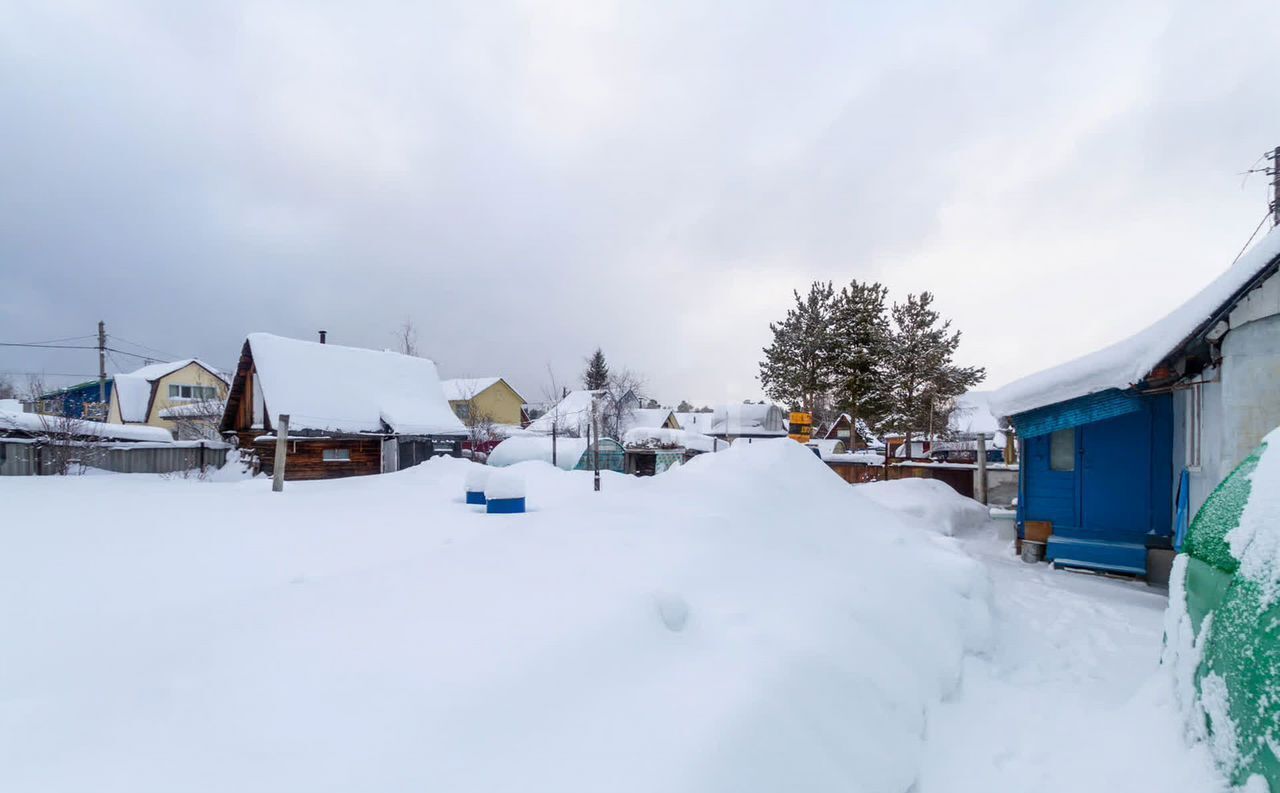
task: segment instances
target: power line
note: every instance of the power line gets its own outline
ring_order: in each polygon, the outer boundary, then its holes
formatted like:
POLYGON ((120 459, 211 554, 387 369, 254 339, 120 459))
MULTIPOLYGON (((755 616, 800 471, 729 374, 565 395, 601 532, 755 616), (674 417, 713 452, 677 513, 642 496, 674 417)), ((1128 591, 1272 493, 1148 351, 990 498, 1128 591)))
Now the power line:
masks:
POLYGON ((96 346, 57 345, 50 344, 30 343, 14 343, 0 342, 0 347, 23 347, 28 348, 61 349, 98 350, 96 346))
POLYGON ((57 339, 45 340, 23 343, 26 344, 36 345, 43 344, 53 344, 63 342, 74 341, 86 339, 92 339, 96 337, 92 335, 84 335, 82 336, 77 336, 57 339))
POLYGON ((180 359, 184 357, 152 347, 129 340, 114 334, 109 334, 108 338, 129 344, 142 349, 159 354, 159 355, 175 359, 180 359))
POLYGON ((1268 219, 1272 217, 1272 211, 1269 207, 1267 214, 1264 215, 1240 251, 1232 261, 1233 266, 1248 248, 1256 236, 1258 232, 1268 219))

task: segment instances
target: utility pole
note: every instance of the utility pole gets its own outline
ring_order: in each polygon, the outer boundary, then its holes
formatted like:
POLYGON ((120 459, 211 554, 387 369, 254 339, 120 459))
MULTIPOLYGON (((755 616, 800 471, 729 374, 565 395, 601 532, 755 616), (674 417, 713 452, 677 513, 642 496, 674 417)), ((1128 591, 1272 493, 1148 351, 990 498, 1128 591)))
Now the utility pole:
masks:
POLYGON ((273 492, 282 492, 284 485, 284 481, 287 453, 289 425, 290 418, 289 414, 279 414, 276 430, 276 445, 273 472, 273 492))
POLYGON ((1272 177, 1272 190, 1271 213, 1274 227, 1280 226, 1280 146, 1278 146, 1269 153, 1271 160, 1271 166, 1269 170, 1272 177))
POLYGON ((599 451, 599 427, 596 420, 596 400, 593 395, 591 402, 591 426, 594 436, 593 458, 594 480, 594 490, 598 492, 600 488, 599 451))
MULTIPOLYGON (((98 324, 98 346, 99 368, 99 397, 98 401, 101 406, 106 402, 106 382, 105 359, 105 346, 106 342, 105 327, 105 322, 100 320, 98 324)), ((105 421, 107 416, 103 415, 100 420, 105 421)))

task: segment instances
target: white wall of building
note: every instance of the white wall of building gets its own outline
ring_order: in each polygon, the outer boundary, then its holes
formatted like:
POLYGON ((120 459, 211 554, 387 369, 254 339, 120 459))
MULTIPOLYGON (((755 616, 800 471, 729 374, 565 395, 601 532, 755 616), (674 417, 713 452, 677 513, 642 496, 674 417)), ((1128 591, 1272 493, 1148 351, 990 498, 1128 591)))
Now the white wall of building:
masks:
MULTIPOLYGON (((1192 516, 1212 491, 1258 444, 1268 432, 1280 425, 1280 278, 1273 276, 1241 302, 1229 317, 1229 330, 1222 339, 1221 350, 1222 358, 1218 367, 1207 369, 1197 380, 1205 381, 1201 387, 1201 456, 1199 469, 1190 469, 1190 505, 1192 516)), ((1187 466, 1188 414, 1191 398, 1189 390, 1180 389, 1173 393, 1174 434, 1174 492, 1182 469, 1187 466)))

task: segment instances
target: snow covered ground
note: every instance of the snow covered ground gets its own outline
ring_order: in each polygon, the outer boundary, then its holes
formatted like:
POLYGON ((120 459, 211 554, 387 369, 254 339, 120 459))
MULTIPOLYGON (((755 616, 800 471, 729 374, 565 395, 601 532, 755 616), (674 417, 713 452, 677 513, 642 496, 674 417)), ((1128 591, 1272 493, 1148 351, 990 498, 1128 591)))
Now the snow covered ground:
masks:
POLYGON ((980 565, 856 493, 798 444, 782 440, 706 455, 660 477, 637 479, 606 473, 601 494, 591 493, 590 475, 532 462, 509 467, 526 477, 530 513, 489 516, 462 502, 467 461, 442 459, 393 475, 289 485, 274 495, 267 482, 213 483, 134 476, 0 479, 0 633, 0 791, 111 791, 906 791, 924 756, 928 712, 956 687, 965 654, 987 646, 990 604, 980 565))
POLYGON ((468 461, 442 459, 393 475, 290 485, 274 495, 265 481, 205 482, 138 476, 0 479, 0 634, 0 790, 45 791, 860 791, 1212 791, 1216 783, 1202 752, 1184 748, 1157 669, 1163 597, 1143 587, 1025 567, 994 540, 992 528, 950 515, 956 538, 928 525, 937 508, 902 514, 843 482, 801 446, 782 439, 701 457, 660 477, 637 479, 604 472, 603 493, 590 493, 590 475, 531 462, 504 469, 524 476, 530 513, 490 516, 462 502, 468 461))
POLYGON ((1159 666, 1166 595, 1139 583, 1050 570, 1046 564, 1028 565, 1013 557, 1008 543, 997 540, 992 527, 959 531, 956 543, 987 566, 992 578, 996 617, 991 652, 966 659, 962 688, 932 715, 918 793, 956 793, 1033 790, 1038 792, 1121 791, 1128 793, 1211 793, 1227 789, 1203 745, 1188 747, 1182 736, 1182 720, 1173 701, 1171 675, 1159 666))

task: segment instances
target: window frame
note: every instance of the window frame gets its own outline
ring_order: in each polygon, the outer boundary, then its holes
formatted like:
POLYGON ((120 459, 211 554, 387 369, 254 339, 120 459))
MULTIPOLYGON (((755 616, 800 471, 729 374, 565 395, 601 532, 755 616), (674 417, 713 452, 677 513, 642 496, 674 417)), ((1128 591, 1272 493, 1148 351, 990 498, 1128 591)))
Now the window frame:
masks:
POLYGON ((1076 458, 1078 453, 1075 427, 1052 431, 1049 436, 1048 463, 1050 471, 1061 473, 1074 473, 1078 464, 1076 458), (1069 455, 1070 467, 1059 467, 1059 455, 1055 455, 1055 448, 1059 442, 1070 438, 1070 451, 1069 455))
POLYGON ((1197 472, 1201 470, 1203 462, 1203 395, 1202 384, 1194 382, 1186 391, 1186 399, 1184 403, 1184 464, 1188 471, 1197 472))
POLYGON ((347 463, 351 462, 351 452, 350 448, 343 447, 331 448, 322 449, 322 462, 327 463, 347 463))

